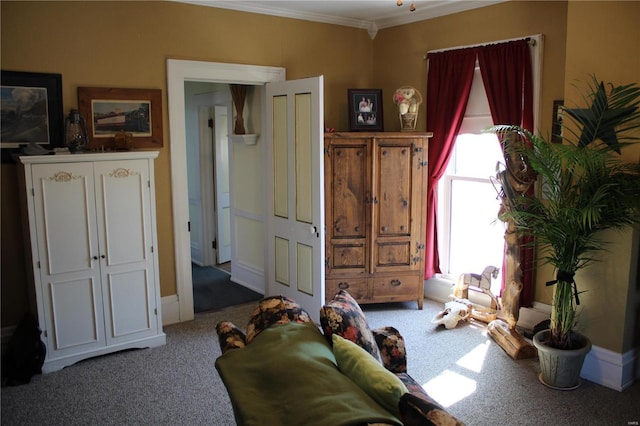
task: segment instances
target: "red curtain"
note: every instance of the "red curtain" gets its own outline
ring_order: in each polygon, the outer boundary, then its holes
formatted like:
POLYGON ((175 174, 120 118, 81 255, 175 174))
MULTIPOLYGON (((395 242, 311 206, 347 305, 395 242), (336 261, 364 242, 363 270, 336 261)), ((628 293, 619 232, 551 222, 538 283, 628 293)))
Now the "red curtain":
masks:
MULTIPOLYGON (((485 90, 487 94, 493 122, 497 124, 509 124, 521 126, 533 132, 533 94, 532 71, 528 39, 485 46, 478 49, 478 59, 485 90)), ((520 265, 522 272, 523 289, 520 295, 520 306, 530 307, 533 302, 533 269, 534 253, 530 237, 525 236, 520 239, 520 265)), ((502 282, 502 290, 506 283, 502 282)))
POLYGON ((427 227, 426 232, 425 269, 425 278, 429 278, 440 271, 436 227, 437 197, 437 184, 446 169, 456 137, 460 128, 466 109, 473 77, 477 51, 474 48, 428 53, 427 109, 427 131, 434 133, 429 143, 428 157, 427 227))

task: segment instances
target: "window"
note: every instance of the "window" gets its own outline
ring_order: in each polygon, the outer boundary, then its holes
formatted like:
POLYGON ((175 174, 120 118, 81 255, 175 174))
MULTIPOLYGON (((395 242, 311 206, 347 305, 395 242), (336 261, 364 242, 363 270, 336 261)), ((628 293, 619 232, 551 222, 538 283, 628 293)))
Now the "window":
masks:
MULTIPOLYGON (((504 224, 496 219, 500 204, 497 191, 490 180, 496 173, 496 164, 504 162, 501 148, 496 136, 492 134, 482 134, 483 130, 493 125, 486 95, 478 66, 476 66, 471 92, 464 120, 446 171, 439 183, 439 221, 438 225, 440 264, 444 276, 455 281, 463 273, 481 273, 485 267, 491 265, 502 268, 504 241, 504 224)), ((492 294, 499 295, 501 276, 492 281, 492 294)))
MULTIPOLYGON (((438 236, 441 276, 446 281, 456 281, 462 273, 481 273, 486 266, 492 265, 502 269, 505 225, 497 219, 500 203, 497 190, 491 182, 496 173, 496 164, 504 162, 499 143, 494 135, 482 134, 483 130, 493 125, 488 102, 478 64, 476 63, 471 91, 464 119, 444 176, 438 181, 438 236)), ((529 35, 533 83, 533 105, 534 119, 533 128, 537 130, 539 116, 542 61, 544 38, 543 34, 529 35)), ((492 292, 498 296, 502 277, 492 280, 492 292)), ((495 43, 505 42, 510 40, 495 41, 495 43)), ((434 293, 436 297, 441 295, 434 293)))

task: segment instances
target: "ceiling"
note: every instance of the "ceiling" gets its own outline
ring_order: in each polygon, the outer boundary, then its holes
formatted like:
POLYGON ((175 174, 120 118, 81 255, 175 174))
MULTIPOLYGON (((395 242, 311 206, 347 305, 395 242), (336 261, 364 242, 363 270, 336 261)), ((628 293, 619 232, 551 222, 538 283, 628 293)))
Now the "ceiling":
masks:
POLYGON ((414 0, 416 11, 410 12, 411 0, 403 0, 403 6, 397 6, 396 0, 295 0, 282 1, 262 0, 247 1, 241 0, 175 0, 181 2, 262 14, 292 18, 347 26, 365 29, 369 31, 371 38, 375 37, 377 30, 487 6, 509 0, 414 0))

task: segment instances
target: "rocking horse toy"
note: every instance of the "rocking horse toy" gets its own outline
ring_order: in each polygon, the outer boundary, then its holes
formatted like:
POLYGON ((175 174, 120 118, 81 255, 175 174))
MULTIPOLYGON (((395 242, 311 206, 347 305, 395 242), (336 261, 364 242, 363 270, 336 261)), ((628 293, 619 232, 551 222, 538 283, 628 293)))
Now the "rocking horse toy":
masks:
POLYGON ((492 266, 487 266, 481 274, 466 273, 461 275, 454 289, 452 296, 452 301, 445 303, 445 309, 436 315, 431 322, 438 325, 444 325, 448 330, 456 327, 459 321, 471 318, 488 323, 497 318, 497 311, 499 308, 499 303, 497 298, 491 291, 491 280, 497 278, 499 272, 499 268, 492 266), (468 300, 469 288, 487 295, 491 300, 489 308, 477 305, 468 300))
POLYGON ((499 308, 499 303, 497 298, 491 291, 491 280, 497 278, 500 269, 494 266, 487 266, 481 274, 466 273, 461 275, 453 291, 453 297, 460 299, 468 299, 468 294, 470 286, 474 290, 479 291, 487 295, 491 301, 491 309, 498 310, 499 308))

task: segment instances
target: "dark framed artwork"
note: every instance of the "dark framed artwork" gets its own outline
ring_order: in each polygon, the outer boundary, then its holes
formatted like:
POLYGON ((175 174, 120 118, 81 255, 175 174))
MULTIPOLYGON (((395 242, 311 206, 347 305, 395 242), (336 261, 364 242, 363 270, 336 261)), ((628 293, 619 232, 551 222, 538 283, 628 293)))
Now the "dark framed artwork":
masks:
POLYGON ((78 87, 78 101, 80 114, 86 121, 88 137, 88 147, 95 150, 108 149, 114 149, 116 144, 115 139, 116 133, 123 131, 132 135, 132 148, 158 148, 163 146, 162 111, 162 97, 160 89, 139 89, 78 87))
POLYGON ((348 89, 349 131, 383 131, 383 102, 381 89, 348 89))
POLYGON ((562 135, 563 113, 563 100, 553 100, 553 114, 551 132, 551 139, 553 143, 562 143, 562 135))
POLYGON ((0 101, 1 127, 0 146, 3 150, 4 159, 4 149, 8 148, 16 151, 23 145, 34 143, 48 149, 63 146, 63 136, 62 81, 61 74, 8 71, 1 70, 0 101))

